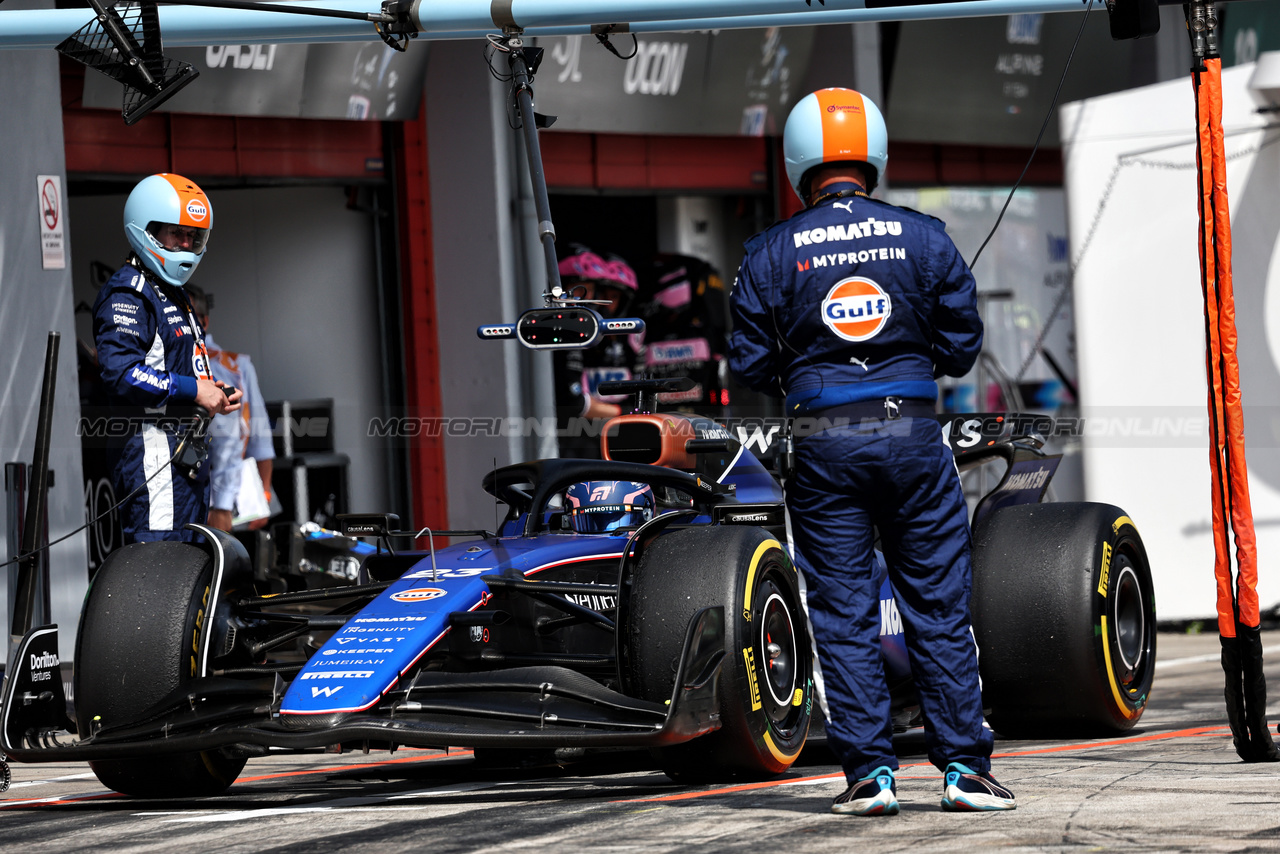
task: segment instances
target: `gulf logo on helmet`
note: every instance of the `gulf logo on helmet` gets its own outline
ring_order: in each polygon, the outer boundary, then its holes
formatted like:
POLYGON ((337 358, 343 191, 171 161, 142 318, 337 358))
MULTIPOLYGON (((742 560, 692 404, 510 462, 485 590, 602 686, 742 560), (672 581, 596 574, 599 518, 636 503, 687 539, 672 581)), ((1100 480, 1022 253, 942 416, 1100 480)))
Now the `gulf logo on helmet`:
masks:
POLYGON ((892 308, 890 297, 880 286, 870 279, 859 277, 851 277, 840 281, 831 290, 821 304, 822 320, 839 337, 849 341, 864 341, 874 337, 882 330, 890 317, 892 308))
POLYGON ((199 227, 209 227, 211 214, 207 197, 199 186, 185 177, 170 173, 159 173, 173 189, 177 195, 179 218, 178 224, 199 227))
POLYGON ((399 602, 417 602, 430 600, 447 595, 447 591, 443 589, 427 587, 425 588, 415 588, 398 592, 389 597, 393 600, 399 602))

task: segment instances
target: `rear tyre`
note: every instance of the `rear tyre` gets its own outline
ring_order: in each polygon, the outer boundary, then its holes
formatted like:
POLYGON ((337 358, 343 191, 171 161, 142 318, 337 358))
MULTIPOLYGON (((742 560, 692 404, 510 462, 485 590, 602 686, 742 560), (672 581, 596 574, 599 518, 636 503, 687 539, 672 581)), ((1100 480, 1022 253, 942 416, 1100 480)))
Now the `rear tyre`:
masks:
MULTIPOLYGON (((212 561, 204 551, 187 543, 163 542, 130 545, 110 554, 93 579, 81 619, 75 664, 75 709, 80 737, 87 737, 98 725, 109 726, 132 723, 158 702, 190 681, 196 674, 201 655, 202 627, 211 612, 212 561)), ((145 798, 209 796, 223 792, 236 778, 246 762, 214 750, 181 754, 91 761, 89 765, 103 785, 128 795, 145 798)))
POLYGON ((657 702, 670 701, 689 620, 702 607, 724 606, 727 655, 718 678, 722 729, 691 741, 654 751, 666 775, 683 782, 713 781, 738 777, 761 778, 783 773, 795 760, 803 747, 810 723, 812 700, 812 656, 798 590, 796 570, 778 540, 757 528, 728 526, 689 528, 664 535, 648 547, 629 578, 624 578, 619 627, 620 665, 625 686, 636 696, 657 702))
POLYGON ((1007 507, 997 511, 974 532, 974 565, 973 620, 989 723, 1000 733, 1016 737, 1114 734, 1131 729, 1143 714, 1154 675, 1156 648, 1156 614, 1151 572, 1142 540, 1132 521, 1118 507, 1087 502, 1007 507))

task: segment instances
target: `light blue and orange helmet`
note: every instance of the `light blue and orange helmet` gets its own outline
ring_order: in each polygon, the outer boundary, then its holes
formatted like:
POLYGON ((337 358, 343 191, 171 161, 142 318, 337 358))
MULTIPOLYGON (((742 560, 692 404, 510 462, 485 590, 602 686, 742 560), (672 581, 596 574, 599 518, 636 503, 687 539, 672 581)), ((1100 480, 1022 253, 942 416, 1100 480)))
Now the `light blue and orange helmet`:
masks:
POLYGON ((601 481, 576 482, 566 491, 565 510, 569 514, 571 525, 577 533, 606 533, 622 528, 638 527, 653 518, 656 504, 652 488, 647 483, 626 481, 601 481))
POLYGON ((783 145, 787 176, 796 194, 807 203, 804 184, 806 174, 815 167, 830 163, 851 162, 863 167, 868 174, 867 193, 874 189, 887 164, 887 130, 883 116, 875 104, 855 90, 843 88, 828 88, 811 93, 800 100, 789 114, 784 130, 783 145))
POLYGON ((128 242, 141 262, 162 281, 180 287, 187 283, 204 254, 212 224, 212 209, 206 194, 192 181, 176 174, 162 173, 143 178, 131 191, 124 208, 124 228, 128 242), (165 224, 173 224, 195 228, 197 236, 189 250, 167 250, 155 237, 158 227, 165 224))

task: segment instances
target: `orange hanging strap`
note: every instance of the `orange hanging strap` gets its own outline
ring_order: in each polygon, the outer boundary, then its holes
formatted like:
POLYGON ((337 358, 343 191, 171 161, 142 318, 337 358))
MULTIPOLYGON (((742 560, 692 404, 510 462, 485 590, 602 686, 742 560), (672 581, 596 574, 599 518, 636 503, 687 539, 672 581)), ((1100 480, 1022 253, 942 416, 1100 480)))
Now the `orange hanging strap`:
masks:
POLYGON ((1212 102, 1206 71, 1193 72, 1198 136, 1197 152, 1200 224, 1199 250, 1205 315, 1206 367, 1210 436, 1211 496, 1219 633, 1224 637, 1235 637, 1235 598, 1226 522, 1230 502, 1225 468, 1226 428, 1224 413, 1217 282, 1218 254, 1216 250, 1215 203, 1213 172, 1212 102))
POLYGON ((1256 544, 1246 462, 1243 409, 1239 375, 1231 258, 1231 235, 1226 176, 1225 144, 1221 120, 1222 108, 1221 59, 1212 57, 1205 62, 1210 114, 1209 124, 1212 146, 1213 207, 1215 232, 1218 333, 1222 375, 1221 382, 1226 444, 1226 470, 1229 487, 1230 519, 1236 547, 1236 594, 1237 616, 1241 625, 1253 628, 1259 626, 1256 544))

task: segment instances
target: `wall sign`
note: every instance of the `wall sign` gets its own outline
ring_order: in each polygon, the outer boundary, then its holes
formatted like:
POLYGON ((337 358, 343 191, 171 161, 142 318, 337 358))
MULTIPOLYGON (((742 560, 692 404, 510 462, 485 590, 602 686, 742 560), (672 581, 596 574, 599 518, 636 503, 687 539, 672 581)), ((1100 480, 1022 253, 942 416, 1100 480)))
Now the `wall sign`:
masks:
POLYGON ((42 268, 46 270, 60 270, 66 268, 66 253, 64 235, 64 199, 61 186, 61 175, 38 175, 37 180, 42 268))

